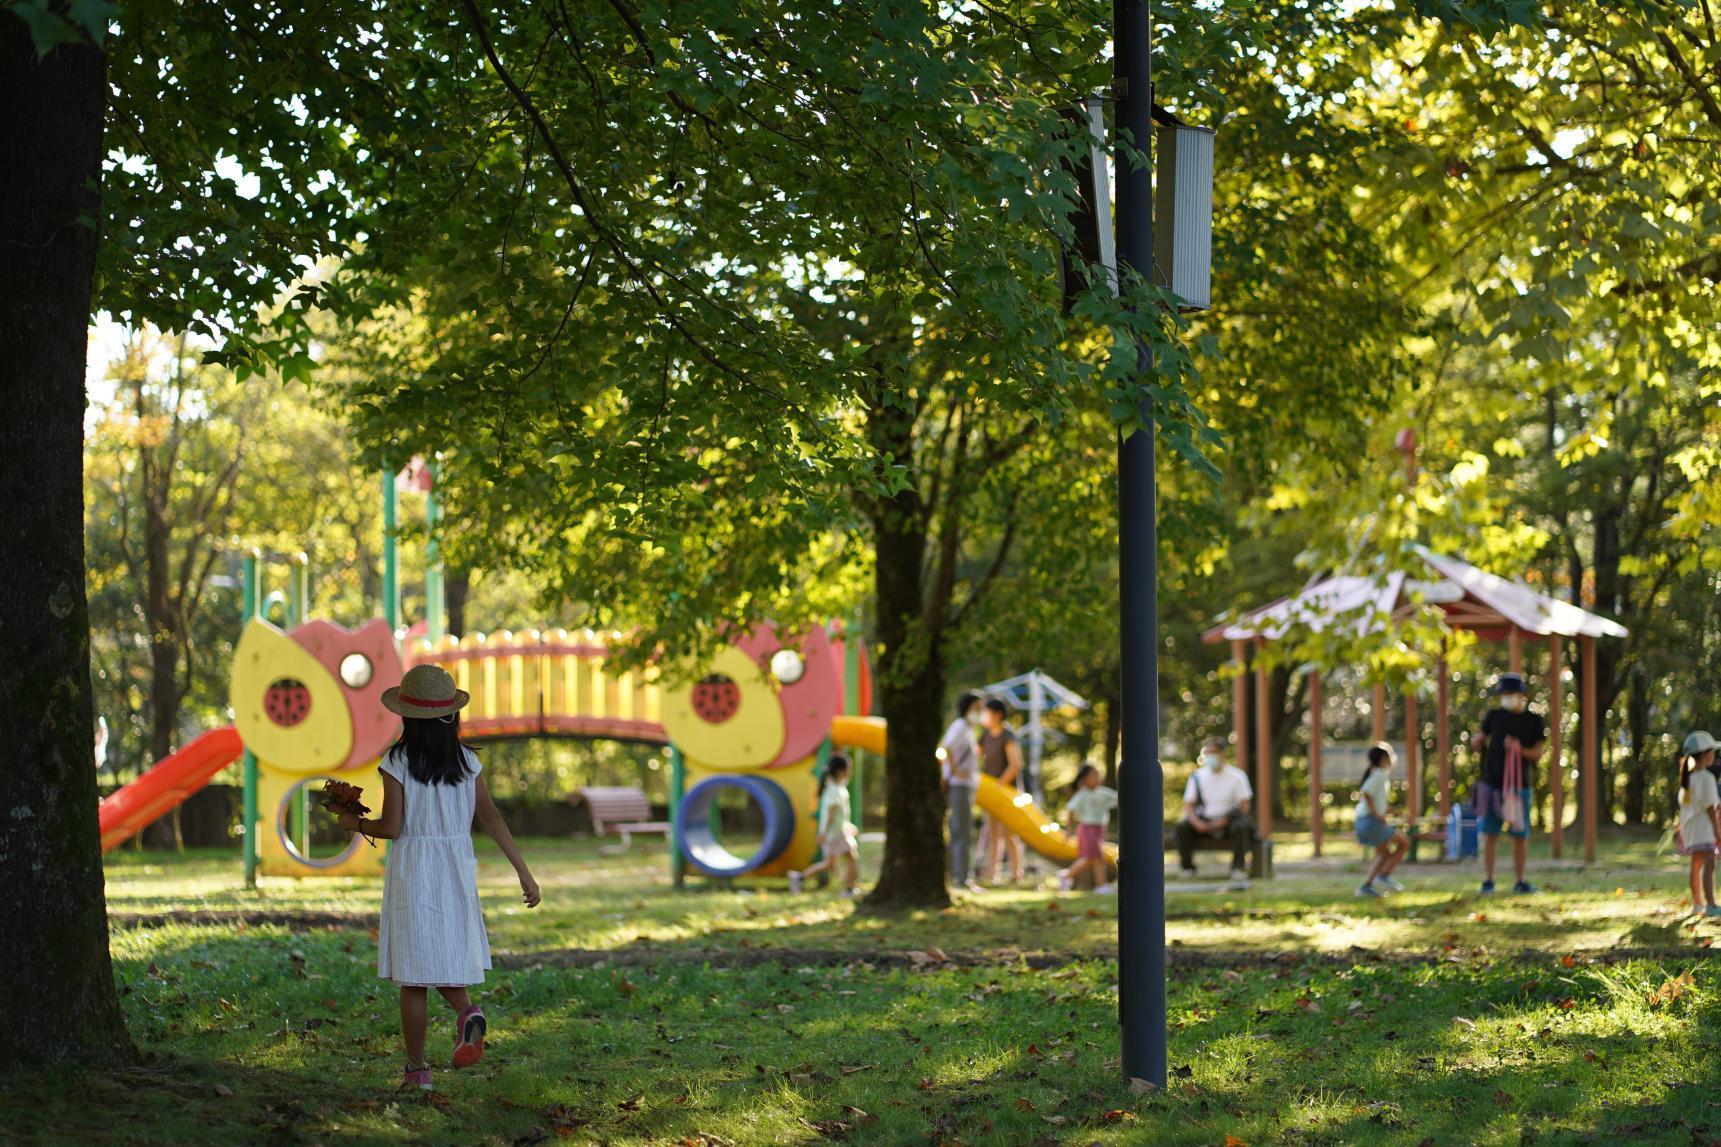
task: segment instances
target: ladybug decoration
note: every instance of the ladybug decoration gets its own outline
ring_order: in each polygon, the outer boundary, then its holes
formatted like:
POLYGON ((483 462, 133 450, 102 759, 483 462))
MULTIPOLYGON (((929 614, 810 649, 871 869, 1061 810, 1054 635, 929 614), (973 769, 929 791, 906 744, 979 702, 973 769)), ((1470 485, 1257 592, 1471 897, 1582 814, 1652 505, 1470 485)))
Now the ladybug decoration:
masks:
POLYGON ((264 707, 270 721, 281 728, 290 728, 302 722, 311 711, 311 692, 303 682, 292 678, 283 678, 271 684, 264 694, 264 707))

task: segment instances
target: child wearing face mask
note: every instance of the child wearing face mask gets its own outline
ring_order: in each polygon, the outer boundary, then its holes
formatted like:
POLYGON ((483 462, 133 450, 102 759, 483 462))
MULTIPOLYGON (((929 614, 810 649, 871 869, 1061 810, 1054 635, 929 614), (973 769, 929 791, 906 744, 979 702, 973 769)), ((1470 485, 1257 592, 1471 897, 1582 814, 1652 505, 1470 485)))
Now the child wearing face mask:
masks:
POLYGON ((1232 850, 1231 880, 1237 884, 1248 880, 1248 856, 1253 843, 1254 826, 1250 816, 1252 789, 1246 772, 1224 762, 1225 741, 1214 736, 1204 743, 1201 762, 1185 787, 1183 816, 1174 831, 1183 876, 1195 876, 1194 850, 1197 842, 1202 835, 1223 838, 1232 850))

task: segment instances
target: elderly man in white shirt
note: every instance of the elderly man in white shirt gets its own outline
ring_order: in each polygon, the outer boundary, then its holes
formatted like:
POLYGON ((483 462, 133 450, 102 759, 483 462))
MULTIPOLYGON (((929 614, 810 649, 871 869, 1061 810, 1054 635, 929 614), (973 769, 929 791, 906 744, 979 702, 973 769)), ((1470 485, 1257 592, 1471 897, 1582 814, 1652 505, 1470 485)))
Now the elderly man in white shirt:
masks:
POLYGON ((981 719, 984 699, 978 692, 966 691, 958 699, 956 716, 941 738, 942 779, 949 806, 949 863, 951 880, 958 885, 978 889, 973 882, 971 869, 974 797, 979 783, 980 763, 975 730, 981 719))
POLYGON ((1203 745, 1201 762, 1184 789, 1184 815, 1176 826, 1174 835, 1179 854, 1181 871, 1186 876, 1195 876, 1194 850, 1199 837, 1206 836, 1224 839, 1232 849, 1232 881, 1248 880, 1248 860, 1254 837, 1254 825, 1249 813, 1253 794, 1247 774, 1243 770, 1225 763, 1225 742, 1219 738, 1208 738, 1203 745))

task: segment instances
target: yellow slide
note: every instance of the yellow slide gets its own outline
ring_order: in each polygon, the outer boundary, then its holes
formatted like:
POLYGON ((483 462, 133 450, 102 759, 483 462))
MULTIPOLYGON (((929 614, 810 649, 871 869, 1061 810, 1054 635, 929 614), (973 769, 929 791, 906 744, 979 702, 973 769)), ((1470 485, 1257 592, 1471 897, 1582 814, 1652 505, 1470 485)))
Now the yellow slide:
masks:
MULTIPOLYGON (((1035 851, 1057 863, 1068 864, 1078 858, 1076 841, 1047 816, 1030 795, 982 774, 976 798, 982 810, 997 819, 1035 851)), ((888 738, 886 724, 882 718, 844 715, 833 718, 831 733, 832 742, 840 747, 854 747, 881 754, 885 752, 888 738)), ((1115 866, 1117 862, 1117 847, 1107 842, 1104 848, 1108 862, 1115 866)))

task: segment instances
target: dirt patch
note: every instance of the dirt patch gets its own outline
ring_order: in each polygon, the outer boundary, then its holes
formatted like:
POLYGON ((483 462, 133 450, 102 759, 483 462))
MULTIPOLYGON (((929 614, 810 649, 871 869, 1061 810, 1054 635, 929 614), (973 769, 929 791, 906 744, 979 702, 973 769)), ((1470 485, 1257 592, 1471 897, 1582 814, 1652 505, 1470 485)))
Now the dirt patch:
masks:
POLYGON ((110 927, 125 929, 149 929, 174 924, 197 926, 283 926, 295 931, 323 929, 344 929, 367 930, 378 926, 378 916, 371 914, 294 910, 178 910, 154 913, 109 912, 110 927))

